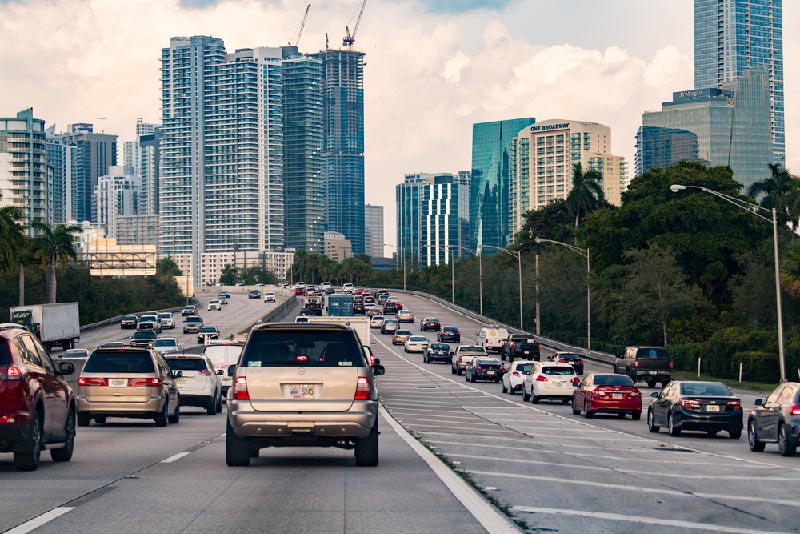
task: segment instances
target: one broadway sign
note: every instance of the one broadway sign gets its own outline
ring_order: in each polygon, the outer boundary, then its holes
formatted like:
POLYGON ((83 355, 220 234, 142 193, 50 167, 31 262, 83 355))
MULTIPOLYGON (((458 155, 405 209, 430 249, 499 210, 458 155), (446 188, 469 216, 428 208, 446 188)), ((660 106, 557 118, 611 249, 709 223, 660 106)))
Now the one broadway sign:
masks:
POLYGON ((568 121, 567 123, 563 123, 544 125, 534 125, 530 127, 530 132, 540 132, 556 130, 560 130, 569 129, 570 124, 568 121))

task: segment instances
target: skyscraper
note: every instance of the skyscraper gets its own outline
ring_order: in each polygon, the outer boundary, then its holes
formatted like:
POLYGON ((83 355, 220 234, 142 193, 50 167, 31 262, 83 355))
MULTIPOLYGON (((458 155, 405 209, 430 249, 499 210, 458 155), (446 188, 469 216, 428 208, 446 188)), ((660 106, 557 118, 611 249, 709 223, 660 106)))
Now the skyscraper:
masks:
POLYGON ((323 77, 324 138, 323 165, 326 190, 326 229, 342 233, 351 241, 354 254, 365 253, 364 192, 365 188, 364 145, 364 95, 363 82, 364 52, 328 49, 312 55, 322 61, 323 77))
POLYGON ((74 144, 78 152, 76 159, 77 168, 70 185, 72 189, 69 193, 71 200, 71 219, 80 222, 86 221, 97 222, 97 207, 96 202, 93 198, 99 177, 106 174, 109 168, 117 164, 117 135, 94 132, 94 125, 87 123, 77 123, 68 125, 66 135, 67 141, 74 144))
POLYGON ((139 213, 150 215, 158 214, 158 196, 161 134, 160 125, 151 123, 144 123, 140 118, 136 125, 136 139, 123 143, 123 165, 133 168, 134 175, 139 177, 141 184, 139 190, 139 213))
POLYGON ((55 133, 55 125, 52 125, 45 130, 46 136, 47 164, 52 175, 52 187, 49 195, 52 208, 52 224, 65 224, 70 221, 77 220, 72 213, 72 184, 78 179, 80 169, 77 145, 68 135, 55 133))
POLYGON ((96 193, 96 198, 98 214, 98 223, 105 226, 107 237, 116 239, 118 234, 118 216, 125 216, 138 215, 138 205, 140 181, 134 173, 133 167, 125 166, 112 166, 106 175, 99 177, 96 193))
POLYGON ((513 238, 510 213, 510 169, 513 140, 519 131, 535 122, 535 118, 518 118, 493 122, 477 123, 473 125, 472 156, 472 165, 469 200, 470 204, 470 247, 484 255, 493 255, 498 251, 494 247, 505 248, 513 238))
POLYGON ((384 207, 366 204, 365 207, 365 254, 371 257, 379 258, 384 256, 384 207))
POLYGON ((773 162, 785 164, 784 82, 783 75, 782 18, 782 0, 694 0, 694 89, 722 88, 725 83, 730 82, 743 75, 746 70, 762 65, 766 66, 768 73, 773 162))

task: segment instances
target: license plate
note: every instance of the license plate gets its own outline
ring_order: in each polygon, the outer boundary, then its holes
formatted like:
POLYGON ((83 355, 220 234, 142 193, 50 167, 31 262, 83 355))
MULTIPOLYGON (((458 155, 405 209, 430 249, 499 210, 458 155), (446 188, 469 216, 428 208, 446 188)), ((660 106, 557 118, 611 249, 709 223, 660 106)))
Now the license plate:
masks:
POLYGON ((186 383, 187 379, 185 377, 181 377, 177 379, 178 384, 179 383, 186 383))
POLYGON ((524 351, 524 354, 530 354, 530 351, 526 351, 528 350, 524 351))
POLYGON ((652 375, 657 375, 658 373, 658 371, 649 371, 649 374, 652 375))
POLYGON ((295 399, 309 399, 314 398, 315 392, 315 384, 293 384, 290 389, 290 398, 295 399))
POLYGON ((615 399, 622 399, 623 397, 623 395, 619 393, 614 393, 613 395, 612 393, 612 398, 615 399))
POLYGON ((487 371, 487 375, 494 375, 495 373, 495 371, 487 371))
POLYGON ((128 381, 127 379, 122 379, 116 378, 118 379, 111 378, 113 379, 109 379, 109 386, 112 387, 118 388, 127 387, 128 381))
POLYGON ((706 405, 705 410, 711 412, 718 412, 720 411, 720 407, 717 405, 706 405))

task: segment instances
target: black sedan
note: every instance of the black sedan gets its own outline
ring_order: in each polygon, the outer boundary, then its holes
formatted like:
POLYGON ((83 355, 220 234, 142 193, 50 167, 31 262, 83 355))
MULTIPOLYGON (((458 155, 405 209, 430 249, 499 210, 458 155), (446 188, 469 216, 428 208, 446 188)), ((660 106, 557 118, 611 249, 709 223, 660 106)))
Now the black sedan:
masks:
POLYGON ((762 452, 765 448, 766 443, 777 443, 780 454, 784 456, 793 456, 796 452, 800 438, 800 383, 786 383, 779 386, 765 399, 756 399, 754 408, 748 416, 748 439, 750 450, 754 452, 762 452))
POLYGON ((437 334, 437 340, 440 342, 447 342, 460 343, 461 339, 460 332, 458 328, 453 326, 444 326, 437 334))
POLYGON ((205 343, 206 338, 211 339, 219 339, 220 331, 216 327, 210 326, 204 326, 200 328, 198 333, 197 338, 198 343, 205 343))
POLYGON ((439 331, 441 327, 441 324, 438 318, 432 317, 426 317, 420 321, 420 330, 423 332, 428 330, 439 331))
POLYGON ((647 421, 650 432, 658 432, 662 426, 667 426, 670 436, 679 436, 684 431, 703 431, 713 436, 720 431, 727 431, 731 439, 740 439, 743 427, 743 414, 741 400, 732 393, 724 384, 713 382, 687 381, 672 381, 660 391, 651 393, 652 399, 647 411, 647 421))
POLYGON ((437 361, 450 363, 452 355, 449 344, 439 343, 431 343, 428 348, 423 354, 423 363, 429 363, 437 361))
POLYGON ((135 315, 127 315, 122 317, 120 324, 122 329, 136 329, 138 325, 138 317, 135 315))
POLYGON ((485 358, 479 357, 472 360, 472 362, 467 364, 465 372, 467 382, 476 382, 479 380, 486 380, 499 382, 506 370, 504 366, 500 360, 496 358, 485 358))
POLYGON ((578 375, 583 375, 584 371, 584 363, 581 355, 570 353, 563 353, 559 352, 554 354, 551 358, 552 361, 558 363, 569 363, 573 368, 578 375))

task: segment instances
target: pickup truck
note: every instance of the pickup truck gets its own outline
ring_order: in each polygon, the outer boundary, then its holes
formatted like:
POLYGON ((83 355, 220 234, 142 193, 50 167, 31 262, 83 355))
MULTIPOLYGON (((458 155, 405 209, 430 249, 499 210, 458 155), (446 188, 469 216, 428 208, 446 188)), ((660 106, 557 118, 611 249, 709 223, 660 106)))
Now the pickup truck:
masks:
POLYGON ((663 388, 671 381, 672 360, 664 347, 654 347, 640 346, 638 347, 627 347, 625 351, 616 357, 613 367, 615 373, 629 376, 635 382, 646 382, 649 387, 654 387, 659 380, 663 388))
POLYGON ((516 359, 520 359, 540 361, 540 346, 533 336, 526 334, 510 334, 503 342, 501 349, 501 360, 512 362, 516 359))
POLYGON ((475 357, 485 357, 487 354, 486 350, 480 346, 468 346, 464 345, 458 347, 451 360, 451 373, 453 374, 462 375, 465 371, 468 363, 475 357))

